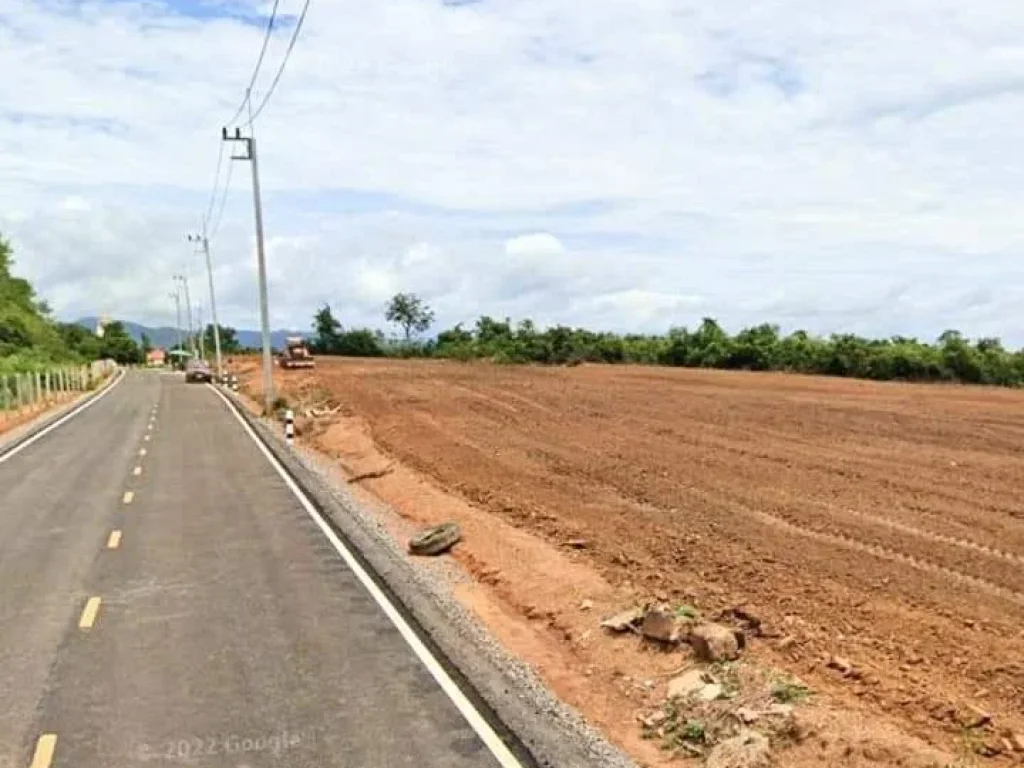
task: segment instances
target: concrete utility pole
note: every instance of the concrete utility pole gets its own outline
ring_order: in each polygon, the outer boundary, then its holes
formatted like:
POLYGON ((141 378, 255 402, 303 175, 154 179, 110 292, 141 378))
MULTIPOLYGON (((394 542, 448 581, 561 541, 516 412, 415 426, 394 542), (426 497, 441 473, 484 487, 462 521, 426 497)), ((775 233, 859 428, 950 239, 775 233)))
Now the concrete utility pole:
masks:
POLYGON ((216 367, 218 379, 223 379, 223 373, 219 327, 216 304, 211 253, 207 236, 188 234, 187 238, 189 242, 201 244, 204 252, 208 277, 208 284, 210 297, 215 353, 216 367))
POLYGON ((245 150, 245 155, 233 155, 231 159, 246 161, 251 163, 257 250, 262 346, 262 363, 264 402, 264 412, 269 415, 272 411, 274 399, 268 301, 262 211, 256 142, 251 124, 250 131, 253 135, 242 137, 240 128, 236 128, 234 135, 230 136, 226 127, 222 129, 222 139, 226 141, 242 143, 245 150))
POLYGON ((180 281, 184 289, 186 306, 186 313, 188 329, 189 345, 190 350, 193 356, 195 356, 196 350, 193 321, 192 306, 187 276, 182 274, 174 277, 180 281))
POLYGON ((197 323, 200 358, 205 361, 206 357, 205 352, 205 331, 203 321, 202 306, 202 302, 197 302, 197 323))
POLYGON ((176 313, 176 325, 178 340, 178 348, 183 349, 181 314, 180 291, 177 287, 174 292, 168 295, 175 301, 176 313))

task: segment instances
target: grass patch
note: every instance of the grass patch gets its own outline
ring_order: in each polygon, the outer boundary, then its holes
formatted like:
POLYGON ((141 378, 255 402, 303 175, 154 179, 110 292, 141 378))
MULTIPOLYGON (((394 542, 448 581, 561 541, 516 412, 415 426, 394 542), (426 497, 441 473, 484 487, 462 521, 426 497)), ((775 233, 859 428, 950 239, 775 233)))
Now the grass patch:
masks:
POLYGON ((804 684, 794 680, 788 679, 783 680, 777 680, 771 687, 771 696, 776 702, 783 703, 794 703, 804 700, 810 696, 811 690, 804 684))

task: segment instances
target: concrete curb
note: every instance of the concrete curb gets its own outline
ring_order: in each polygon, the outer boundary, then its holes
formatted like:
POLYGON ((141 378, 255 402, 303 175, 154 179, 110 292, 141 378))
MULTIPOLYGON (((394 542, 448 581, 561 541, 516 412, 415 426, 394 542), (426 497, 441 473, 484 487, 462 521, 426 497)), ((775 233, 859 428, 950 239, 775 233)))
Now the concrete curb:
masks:
POLYGON ((308 457, 288 445, 266 421, 252 415, 235 392, 220 389, 323 515, 326 522, 348 543, 377 582, 394 600, 466 694, 492 722, 492 726, 524 764, 548 768, 569 768, 599 766, 610 768, 636 768, 634 763, 600 736, 574 711, 553 696, 531 668, 512 656, 495 641, 474 616, 470 615, 435 578, 418 571, 379 523, 348 494, 330 482, 308 457))
POLYGON ((41 414, 34 419, 7 432, 0 434, 0 456, 15 450, 21 445, 30 440, 75 409, 83 406, 87 403, 101 395, 111 385, 126 374, 122 368, 122 373, 110 377, 97 389, 87 392, 55 409, 41 414))

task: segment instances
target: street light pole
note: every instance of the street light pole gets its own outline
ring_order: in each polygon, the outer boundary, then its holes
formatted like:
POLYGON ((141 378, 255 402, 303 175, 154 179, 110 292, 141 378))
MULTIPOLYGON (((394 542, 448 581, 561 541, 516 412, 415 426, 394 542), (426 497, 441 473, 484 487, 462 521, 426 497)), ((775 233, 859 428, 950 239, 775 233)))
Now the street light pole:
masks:
POLYGON ((201 244, 204 252, 206 264, 210 297, 213 331, 217 374, 219 379, 223 379, 223 371, 218 318, 213 275, 212 260, 208 239, 206 235, 196 235, 188 234, 187 239, 192 242, 201 244))
POLYGON ((254 135, 243 137, 239 128, 235 128, 235 135, 229 136, 226 126, 222 131, 222 140, 243 143, 246 154, 238 156, 233 155, 231 159, 247 161, 251 164, 257 251, 262 347, 262 371, 264 399, 264 412, 268 415, 273 411, 274 396, 272 370, 268 300, 262 211, 256 142, 254 135))

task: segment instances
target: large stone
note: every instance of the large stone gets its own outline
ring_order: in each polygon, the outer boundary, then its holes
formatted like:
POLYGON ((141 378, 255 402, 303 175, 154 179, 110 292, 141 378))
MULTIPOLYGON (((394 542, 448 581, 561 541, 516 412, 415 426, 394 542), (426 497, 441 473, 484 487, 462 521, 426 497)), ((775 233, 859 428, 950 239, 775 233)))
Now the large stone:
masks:
POLYGON ((644 613, 642 609, 638 607, 634 607, 606 619, 601 622, 602 627, 614 632, 623 632, 633 630, 640 624, 644 617, 644 613))
POLYGON ((718 683, 712 683, 699 690, 696 697, 701 701, 707 702, 714 701, 722 697, 724 693, 724 686, 718 683))
POLYGON ((678 617, 668 608, 662 607, 650 609, 645 613, 641 629, 643 636, 649 639, 668 644, 678 644, 683 636, 685 622, 678 617))
POLYGON ((706 768, 768 768, 770 764, 770 744, 767 737, 753 730, 743 730, 736 736, 721 742, 712 749, 705 764, 706 768))
POLYGON ((409 551, 415 555, 435 556, 444 553, 461 540, 461 530, 456 522, 447 522, 423 530, 409 541, 409 551))
POLYGON ((668 699, 682 698, 686 699, 702 691, 705 687, 714 682, 713 678, 701 669, 691 669, 672 679, 668 685, 668 699))
POLYGON ((689 641, 697 657, 704 661, 713 662, 734 660, 738 657, 742 646, 736 631, 715 623, 703 623, 691 628, 689 635, 689 641))

